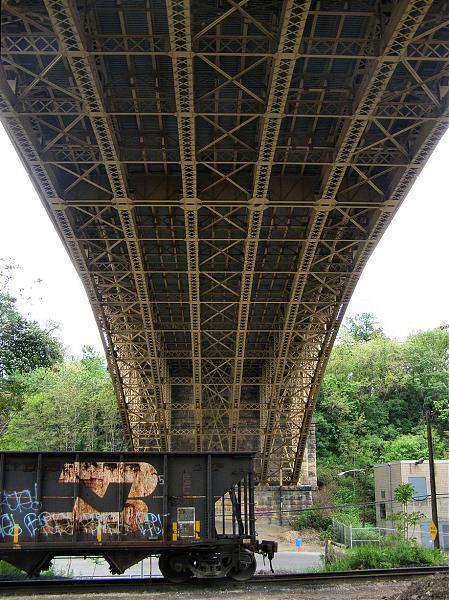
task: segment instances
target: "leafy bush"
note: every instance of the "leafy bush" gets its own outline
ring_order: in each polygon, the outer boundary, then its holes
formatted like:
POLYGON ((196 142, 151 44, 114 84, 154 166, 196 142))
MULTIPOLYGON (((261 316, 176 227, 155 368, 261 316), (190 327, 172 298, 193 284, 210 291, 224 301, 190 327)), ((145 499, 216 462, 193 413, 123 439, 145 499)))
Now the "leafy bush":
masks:
POLYGON ((316 506, 309 510, 305 510, 295 519, 291 521, 291 525, 294 530, 308 529, 314 529, 318 531, 327 531, 332 525, 332 517, 325 511, 316 506))
POLYGON ((342 523, 346 525, 352 525, 352 527, 356 527, 361 528, 362 526, 362 522, 359 507, 348 507, 343 510, 335 514, 336 519, 342 523))
POLYGON ((0 576, 9 576, 13 575, 15 576, 20 575, 24 575, 24 572, 15 567, 9 563, 4 561, 0 561, 0 576))
POLYGON ((392 546, 384 546, 367 544, 361 546, 357 546, 347 551, 343 557, 336 558, 335 560, 325 565, 325 571, 345 571, 363 569, 386 568, 392 568, 404 566, 427 565, 441 565, 448 564, 448 556, 438 550, 431 550, 410 542, 403 542, 392 546))
MULTIPOLYGON (((0 577, 4 577, 13 576, 14 578, 19 577, 26 577, 25 571, 21 570, 16 567, 5 561, 0 561, 0 577)), ((42 572, 42 576, 53 577, 58 576, 62 576, 63 574, 56 571, 52 565, 48 570, 42 572)))

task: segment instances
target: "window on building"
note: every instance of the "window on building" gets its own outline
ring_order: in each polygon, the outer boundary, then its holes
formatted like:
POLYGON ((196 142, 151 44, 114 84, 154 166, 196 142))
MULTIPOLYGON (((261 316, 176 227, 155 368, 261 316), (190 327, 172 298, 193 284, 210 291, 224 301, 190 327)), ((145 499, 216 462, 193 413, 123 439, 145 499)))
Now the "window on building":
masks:
POLYGON ((385 490, 381 490, 381 498, 384 499, 385 499, 386 495, 385 490))
POLYGON ((380 518, 382 519, 386 519, 386 504, 384 503, 380 503, 379 507, 380 509, 380 518))
POLYGON ((427 498, 427 494, 426 477, 408 477, 408 483, 412 485, 414 489, 413 500, 424 500, 427 498))

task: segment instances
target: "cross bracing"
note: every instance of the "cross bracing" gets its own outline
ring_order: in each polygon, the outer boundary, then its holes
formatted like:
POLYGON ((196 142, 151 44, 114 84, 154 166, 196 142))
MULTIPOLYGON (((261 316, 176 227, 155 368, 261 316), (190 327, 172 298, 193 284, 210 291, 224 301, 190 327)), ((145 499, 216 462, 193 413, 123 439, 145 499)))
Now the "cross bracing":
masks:
POLYGON ((83 281, 103 339, 129 445, 135 449, 258 450, 260 458, 259 478, 297 483, 310 421, 325 365, 348 302, 365 263, 449 122, 449 7, 447 1, 313 0, 102 0, 91 3, 72 0, 22 0, 2 3, 1 113, 3 121, 83 281))

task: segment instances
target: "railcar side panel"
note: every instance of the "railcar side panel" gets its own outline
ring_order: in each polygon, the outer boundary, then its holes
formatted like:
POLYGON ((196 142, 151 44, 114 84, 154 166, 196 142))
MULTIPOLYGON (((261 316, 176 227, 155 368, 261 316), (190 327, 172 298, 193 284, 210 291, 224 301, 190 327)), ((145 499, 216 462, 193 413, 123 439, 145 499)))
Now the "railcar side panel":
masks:
POLYGON ((219 454, 73 453, 23 453, 5 452, 0 454, 0 482, 1 498, 0 521, 0 552, 8 548, 67 546, 72 548, 96 545, 119 547, 126 544, 190 543, 217 539, 214 509, 216 501, 249 475, 252 469, 252 454, 223 455, 219 454))

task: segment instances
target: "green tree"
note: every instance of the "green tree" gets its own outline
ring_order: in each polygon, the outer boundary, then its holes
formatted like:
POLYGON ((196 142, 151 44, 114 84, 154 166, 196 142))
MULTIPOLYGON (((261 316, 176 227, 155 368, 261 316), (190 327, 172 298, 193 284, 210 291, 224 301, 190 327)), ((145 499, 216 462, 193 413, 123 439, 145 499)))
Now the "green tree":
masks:
POLYGON ((0 296, 0 378, 4 378, 16 372, 24 373, 40 367, 49 367, 62 360, 63 356, 61 344, 51 333, 42 328, 37 323, 22 317, 15 307, 15 302, 13 298, 6 296, 0 296))
POLYGON ((408 503, 413 499, 414 489, 412 485, 408 483, 403 483, 397 487, 394 491, 394 496, 395 500, 401 504, 404 512, 406 512, 408 503))
POLYGON ((62 363, 51 369, 40 368, 21 376, 23 403, 22 407, 15 411, 0 442, 1 449, 39 451, 52 450, 84 450, 101 451, 122 449, 124 445, 123 433, 117 406, 110 378, 102 358, 92 353, 91 349, 87 348, 82 359, 77 362, 62 363))
POLYGON ((38 368, 45 368, 50 367, 61 362, 63 358, 62 344, 49 332, 42 328, 38 324, 23 317, 16 308, 15 299, 7 293, 1 293, 0 298, 0 435, 4 432, 13 410, 20 407, 22 400, 21 376, 38 368))
POLYGON ((383 335, 383 332, 373 314, 369 313, 361 313, 347 318, 343 326, 344 331, 350 338, 356 342, 361 342, 365 343, 375 338, 376 336, 383 335))
POLYGON ((384 450, 383 459, 389 462, 394 461, 419 459, 418 458, 427 455, 427 441, 423 433, 413 435, 413 434, 400 435, 396 438, 387 442, 384 450))
POLYGON ((413 499, 414 489, 412 485, 408 483, 403 483, 396 488, 394 492, 394 499, 402 505, 402 511, 392 515, 392 520, 397 526, 400 533, 404 536, 405 540, 409 540, 409 531, 410 527, 413 527, 413 533, 416 526, 424 516, 421 512, 408 512, 408 504, 413 499))
POLYGON ((61 343, 52 335, 52 331, 44 329, 35 322, 24 317, 16 307, 17 299, 10 293, 9 288, 13 272, 15 267, 0 260, 0 379, 4 379, 15 372, 24 373, 40 367, 50 367, 63 359, 63 353, 61 343))
MULTIPOLYGON (((367 341, 363 338, 357 342, 352 336, 345 336, 334 347, 323 379, 315 413, 317 432, 318 473, 334 473, 334 482, 327 474, 323 494, 328 494, 329 488, 333 490, 333 500, 336 504, 363 503, 362 493, 348 482, 336 478, 337 472, 357 468, 365 468, 376 463, 395 460, 416 459, 427 454, 424 417, 425 410, 429 407, 437 408, 438 413, 435 419, 434 438, 436 458, 449 458, 449 453, 446 434, 449 427, 449 331, 439 329, 412 335, 402 343, 378 334, 367 341)), ((374 500, 373 488, 369 485, 369 499, 374 500)), ((326 505, 333 501, 327 496, 326 505)))
POLYGON ((421 407, 422 414, 428 409, 434 408, 439 412, 434 424, 440 433, 449 428, 449 330, 435 329, 410 336, 403 345, 404 368, 407 376, 408 395, 414 397, 421 407))

